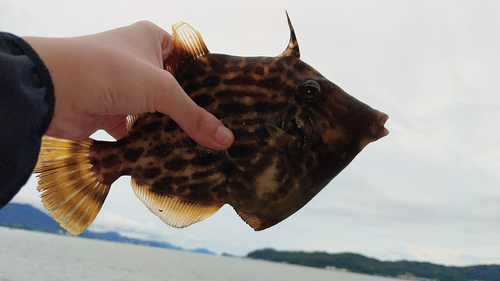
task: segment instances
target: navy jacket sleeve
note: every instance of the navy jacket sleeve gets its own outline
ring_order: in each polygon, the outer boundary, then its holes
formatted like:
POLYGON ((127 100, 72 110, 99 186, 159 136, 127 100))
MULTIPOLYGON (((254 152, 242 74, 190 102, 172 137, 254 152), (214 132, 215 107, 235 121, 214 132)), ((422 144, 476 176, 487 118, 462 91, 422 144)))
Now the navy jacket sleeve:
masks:
POLYGON ((35 166, 40 149, 42 137, 46 131, 52 119, 55 101, 53 84, 48 70, 34 50, 22 39, 11 34, 0 32, 0 208, 7 204, 12 198, 27 181, 35 166))

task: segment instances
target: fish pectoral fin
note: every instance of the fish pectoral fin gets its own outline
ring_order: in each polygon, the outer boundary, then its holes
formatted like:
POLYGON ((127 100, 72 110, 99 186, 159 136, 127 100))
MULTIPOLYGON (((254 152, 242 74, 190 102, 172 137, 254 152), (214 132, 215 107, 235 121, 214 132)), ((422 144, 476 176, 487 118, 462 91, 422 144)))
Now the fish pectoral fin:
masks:
POLYGON ((222 206, 216 206, 195 204, 178 200, 158 193, 153 191, 150 188, 137 183, 133 178, 131 184, 137 197, 145 204, 148 209, 158 217, 166 224, 175 228, 184 228, 209 217, 217 212, 222 206))
POLYGON ((235 210, 240 217, 251 227, 256 231, 260 231, 268 228, 280 222, 280 221, 264 219, 260 218, 255 214, 247 213, 239 211, 235 209, 235 210))
POLYGON ((88 153, 92 140, 87 140, 79 142, 44 136, 42 140, 42 144, 37 164, 33 173, 40 173, 37 190, 41 193, 42 202, 45 208, 49 211, 52 218, 71 234, 77 235, 87 229, 94 220, 100 210, 109 191, 110 186, 99 182, 96 178, 88 158, 88 153))
POLYGON ((284 130, 269 122, 267 122, 266 124, 265 122, 265 127, 268 132, 272 138, 272 140, 276 146, 284 150, 289 151, 291 146, 296 142, 296 137, 292 135, 291 135, 284 130))

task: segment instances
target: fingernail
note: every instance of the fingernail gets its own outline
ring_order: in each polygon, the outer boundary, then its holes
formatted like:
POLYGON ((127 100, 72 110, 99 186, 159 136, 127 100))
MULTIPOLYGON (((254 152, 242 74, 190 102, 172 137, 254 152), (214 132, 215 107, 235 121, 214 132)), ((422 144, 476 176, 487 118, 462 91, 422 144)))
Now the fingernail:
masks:
POLYGON ((231 131, 226 127, 222 125, 220 125, 217 130, 214 136, 214 140, 219 144, 223 145, 227 144, 232 141, 233 137, 233 135, 231 131))

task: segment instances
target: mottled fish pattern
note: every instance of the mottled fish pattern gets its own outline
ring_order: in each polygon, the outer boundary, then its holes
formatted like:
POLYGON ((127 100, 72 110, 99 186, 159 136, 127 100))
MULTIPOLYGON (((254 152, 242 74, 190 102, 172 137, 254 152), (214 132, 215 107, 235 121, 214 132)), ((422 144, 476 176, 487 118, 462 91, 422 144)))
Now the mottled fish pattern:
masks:
POLYGON ((209 217, 225 204, 231 205, 245 222, 256 230, 266 229, 285 219, 305 205, 340 172, 344 169, 367 144, 389 134, 383 125, 389 117, 352 97, 301 60, 293 28, 288 18, 291 35, 289 45, 281 55, 274 57, 241 57, 210 53, 199 33, 186 23, 180 23, 173 26, 174 49, 165 63, 165 69, 171 72, 188 95, 199 105, 218 117, 234 134, 234 144, 225 151, 212 150, 198 145, 169 117, 160 113, 151 113, 129 117, 129 136, 114 142, 90 140, 76 142, 44 136, 40 157, 35 172, 39 172, 39 188, 44 205, 51 213, 52 217, 71 233, 79 234, 90 225, 99 211, 113 182, 123 175, 131 175, 133 190, 149 209, 170 226, 181 228, 209 217))

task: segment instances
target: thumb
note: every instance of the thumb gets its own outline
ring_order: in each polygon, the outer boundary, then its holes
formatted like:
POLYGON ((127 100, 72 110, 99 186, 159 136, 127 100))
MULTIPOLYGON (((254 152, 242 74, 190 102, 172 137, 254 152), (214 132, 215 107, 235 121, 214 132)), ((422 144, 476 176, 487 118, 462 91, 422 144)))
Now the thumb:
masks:
POLYGON ((171 117, 193 140, 206 147, 218 150, 224 150, 230 147, 233 143, 234 137, 231 131, 223 125, 221 121, 204 109, 198 106, 183 90, 172 75, 166 71, 161 71, 165 74, 163 80, 166 84, 166 90, 168 94, 163 93, 156 95, 156 99, 153 103, 154 110, 161 112, 171 117))

